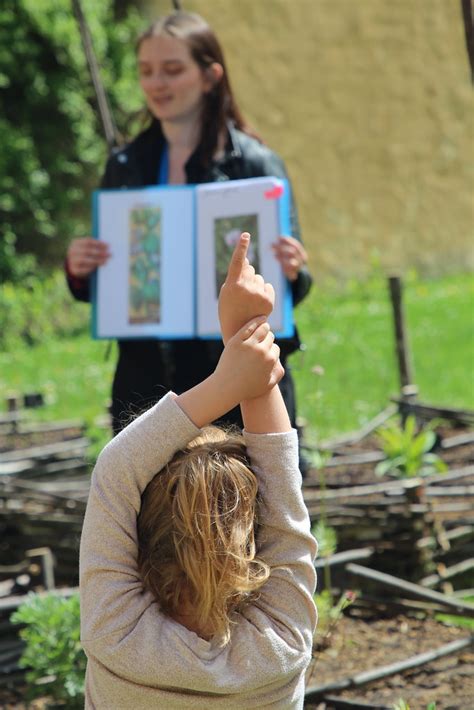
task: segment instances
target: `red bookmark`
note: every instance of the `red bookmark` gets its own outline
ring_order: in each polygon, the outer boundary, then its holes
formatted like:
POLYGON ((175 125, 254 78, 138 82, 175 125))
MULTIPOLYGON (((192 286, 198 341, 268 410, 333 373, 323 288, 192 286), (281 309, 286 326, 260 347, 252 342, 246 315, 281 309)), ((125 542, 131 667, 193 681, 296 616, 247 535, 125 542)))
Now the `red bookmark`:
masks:
POLYGON ((265 191, 264 195, 266 199, 276 199, 280 198, 283 194, 284 190, 284 186, 278 185, 271 189, 272 190, 265 191))

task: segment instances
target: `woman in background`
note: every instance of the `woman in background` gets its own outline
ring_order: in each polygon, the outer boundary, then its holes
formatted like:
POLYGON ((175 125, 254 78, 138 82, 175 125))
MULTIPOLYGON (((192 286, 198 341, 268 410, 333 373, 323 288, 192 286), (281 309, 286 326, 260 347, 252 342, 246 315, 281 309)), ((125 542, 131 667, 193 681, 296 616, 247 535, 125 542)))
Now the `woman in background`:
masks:
MULTIPOLYGON (((208 24, 200 16, 179 11, 154 23, 138 40, 137 51, 139 80, 151 118, 151 123, 134 141, 114 153, 108 161, 102 183, 102 188, 132 188, 160 184, 180 185, 269 176, 288 178, 283 161, 252 133, 241 114, 233 96, 221 46, 208 24)), ((119 356, 113 383, 111 412, 114 433, 118 433, 134 413, 157 401, 169 390, 181 393, 206 378, 215 368, 223 349, 220 342, 195 340, 141 340, 119 340, 119 356)), ((75 298, 86 301, 90 299, 89 278, 96 268, 102 266, 110 256, 107 243, 87 237, 72 241, 67 254, 66 267, 68 283, 75 298)), ((291 285, 294 305, 298 304, 308 293, 312 280, 306 266, 307 255, 301 243, 296 208, 292 201, 291 214, 291 236, 281 236, 274 246, 274 253, 291 285)), ((292 425, 296 425, 294 386, 286 361, 287 356, 299 348, 300 342, 297 334, 291 338, 278 340, 286 373, 280 385, 292 425)), ((223 417, 227 421, 242 425, 238 408, 223 417)))

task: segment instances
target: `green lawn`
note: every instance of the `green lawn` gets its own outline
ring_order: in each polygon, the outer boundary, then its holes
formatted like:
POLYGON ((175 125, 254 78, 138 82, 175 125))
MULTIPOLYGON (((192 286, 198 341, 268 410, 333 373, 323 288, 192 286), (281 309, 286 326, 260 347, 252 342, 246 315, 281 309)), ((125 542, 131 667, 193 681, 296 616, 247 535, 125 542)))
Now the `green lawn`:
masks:
MULTIPOLYGON (((300 415, 307 420, 307 440, 311 442, 358 427, 387 405, 389 398, 399 390, 394 352, 391 312, 385 283, 381 278, 375 277, 364 284, 354 284, 342 292, 314 288, 310 296, 297 310, 297 320, 307 351, 292 357, 292 365, 296 381, 300 415)), ((430 281, 411 280, 405 287, 405 303, 415 382, 419 385, 422 401, 450 406, 474 407, 473 365, 474 361, 474 284, 470 274, 430 281)), ((93 341, 86 332, 81 335, 65 339, 53 338, 42 344, 0 353, 0 390, 3 396, 13 392, 42 391, 48 406, 34 416, 51 419, 82 418, 90 424, 105 411, 109 396, 116 351, 115 344, 106 360, 107 343, 93 341)))
MULTIPOLYGON (((297 311, 297 322, 307 349, 303 356, 298 353, 293 358, 300 414, 308 421, 308 438, 312 441, 359 427, 388 404, 389 398, 399 390, 391 310, 386 283, 379 277, 360 285, 354 285, 344 293, 334 294, 315 289, 297 311)), ((474 284, 471 274, 453 277, 429 281, 410 280, 405 286, 404 297, 409 344, 412 356, 413 378, 419 387, 421 401, 449 406, 474 407, 474 284)))

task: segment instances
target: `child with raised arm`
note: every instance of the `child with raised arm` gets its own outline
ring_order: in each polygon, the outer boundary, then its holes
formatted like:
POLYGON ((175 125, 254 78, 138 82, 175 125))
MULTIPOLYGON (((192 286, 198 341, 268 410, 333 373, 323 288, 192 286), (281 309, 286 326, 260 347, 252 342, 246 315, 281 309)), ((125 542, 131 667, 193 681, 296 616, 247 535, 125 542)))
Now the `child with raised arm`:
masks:
POLYGON ((220 708, 239 710, 254 708, 303 708, 304 674, 310 661, 316 614, 314 603, 316 546, 302 496, 296 431, 292 430, 277 383, 283 374, 276 345, 266 319, 273 307, 274 291, 249 265, 246 255, 250 236, 243 234, 236 247, 220 297, 219 312, 225 349, 214 373, 197 386, 179 396, 169 394, 115 437, 103 450, 94 469, 81 542, 80 577, 82 643, 88 657, 86 684, 86 708, 113 710, 220 708), (243 436, 206 426, 240 402, 245 429, 243 436))

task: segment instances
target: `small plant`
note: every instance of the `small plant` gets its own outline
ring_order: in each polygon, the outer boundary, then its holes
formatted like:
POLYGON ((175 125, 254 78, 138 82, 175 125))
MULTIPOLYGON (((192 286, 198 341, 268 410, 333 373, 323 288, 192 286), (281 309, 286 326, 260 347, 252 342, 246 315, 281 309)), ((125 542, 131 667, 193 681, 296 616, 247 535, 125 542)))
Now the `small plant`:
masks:
POLYGON ((409 705, 405 700, 401 699, 399 699, 393 706, 393 710, 410 710, 410 706, 409 705))
POLYGON ((349 591, 344 592, 335 604, 333 596, 330 569, 328 558, 337 551, 337 537, 335 529, 327 525, 324 520, 320 520, 311 530, 318 543, 318 555, 326 560, 323 568, 324 586, 323 590, 314 597, 318 612, 318 623, 316 639, 316 647, 321 648, 327 647, 330 643, 331 634, 345 609, 356 599, 355 592, 349 591))
POLYGON ((320 649, 328 647, 331 641, 331 636, 344 610, 354 602, 356 598, 356 593, 350 590, 344 592, 335 605, 333 602, 332 594, 325 588, 321 593, 315 595, 315 601, 318 611, 318 623, 315 643, 316 647, 320 649))
POLYGON ((318 543, 318 555, 326 560, 323 568, 324 586, 324 590, 327 594, 332 605, 332 587, 330 567, 327 559, 337 551, 337 535, 335 529, 327 525, 322 518, 312 529, 312 533, 318 543))
POLYGON ((425 476, 435 472, 443 472, 448 468, 437 454, 430 452, 436 440, 436 436, 433 430, 434 422, 428 425, 417 433, 416 428, 416 418, 411 414, 407 418, 404 426, 392 423, 378 430, 377 434, 381 443, 386 459, 380 462, 375 469, 378 475, 388 474, 401 478, 406 478, 418 476, 425 476))
POLYGON ((27 599, 11 617, 12 623, 24 624, 25 628, 21 629, 20 636, 27 644, 20 660, 20 666, 28 669, 26 677, 29 686, 28 693, 28 700, 45 696, 55 701, 62 701, 64 709, 75 710, 84 707, 84 682, 86 666, 86 657, 80 645, 80 625, 79 594, 74 595, 67 599, 51 593, 45 596, 30 595, 27 599))

